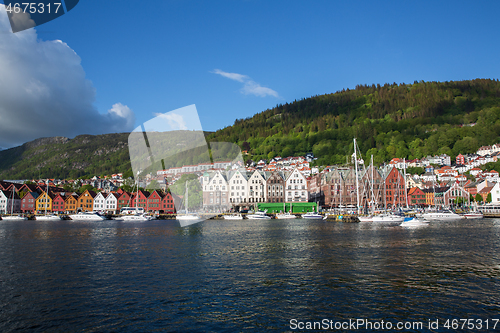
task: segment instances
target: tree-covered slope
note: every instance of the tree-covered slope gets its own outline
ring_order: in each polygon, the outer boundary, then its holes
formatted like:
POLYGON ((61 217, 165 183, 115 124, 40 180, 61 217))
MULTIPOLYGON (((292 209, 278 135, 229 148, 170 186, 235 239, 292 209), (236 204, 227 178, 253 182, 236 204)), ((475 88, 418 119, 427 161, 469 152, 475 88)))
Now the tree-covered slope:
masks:
POLYGON ((24 144, 18 147, 0 151, 0 179, 29 179, 42 177, 59 178, 76 178, 87 175, 102 175, 130 170, 130 162, 127 144, 128 132, 119 134, 93 135, 81 135, 71 139, 62 137, 42 138, 24 144))
POLYGON ((251 118, 235 120, 234 125, 220 130, 210 136, 210 141, 226 141, 238 143, 242 148, 248 150, 254 159, 267 158, 279 155, 284 157, 312 152, 319 158, 318 163, 323 164, 343 163, 353 151, 352 138, 357 137, 361 152, 367 156, 373 154, 377 162, 387 161, 394 157, 419 158, 429 154, 446 153, 452 156, 462 153, 471 153, 482 145, 489 145, 500 141, 500 84, 497 80, 478 79, 469 81, 445 82, 416 82, 410 85, 402 84, 368 85, 359 85, 353 90, 347 89, 337 93, 317 96, 284 104, 257 114, 251 118))

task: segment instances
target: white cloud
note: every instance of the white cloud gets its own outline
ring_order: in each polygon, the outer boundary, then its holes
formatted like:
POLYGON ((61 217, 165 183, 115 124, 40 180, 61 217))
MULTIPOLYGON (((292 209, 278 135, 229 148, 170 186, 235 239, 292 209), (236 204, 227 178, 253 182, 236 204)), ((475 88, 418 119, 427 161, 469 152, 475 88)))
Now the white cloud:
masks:
MULTIPOLYGON (((155 113, 155 117, 156 116, 167 121, 170 127, 171 128, 167 130, 186 130, 188 129, 186 125, 186 123, 182 115, 181 115, 171 112, 163 114, 157 113, 155 113)), ((163 129, 164 131, 167 129, 163 129)))
POLYGON ((100 114, 93 104, 95 100, 95 89, 92 84, 85 76, 80 57, 66 44, 58 40, 50 41, 38 40, 35 28, 12 34, 4 5, 0 8, 0 147, 12 147, 40 137, 59 136, 73 137, 79 134, 98 134, 114 132, 129 132, 134 128, 135 116, 127 106, 117 103, 105 114, 100 114))
POLYGON ((279 94, 274 90, 270 88, 264 87, 254 81, 246 75, 234 73, 225 72, 219 69, 216 69, 210 73, 217 74, 235 81, 239 82, 244 83, 244 85, 240 92, 246 95, 254 95, 260 97, 273 96, 279 99, 279 94))
POLYGON ((259 84, 251 80, 246 82, 245 82, 244 86, 241 90, 242 93, 247 94, 245 95, 252 94, 261 97, 269 96, 273 96, 277 98, 279 97, 278 93, 272 89, 265 87, 260 86, 259 84))
POLYGON ((221 70, 217 69, 211 72, 222 76, 239 82, 243 82, 249 79, 249 77, 248 76, 236 73, 231 73, 225 72, 221 70))

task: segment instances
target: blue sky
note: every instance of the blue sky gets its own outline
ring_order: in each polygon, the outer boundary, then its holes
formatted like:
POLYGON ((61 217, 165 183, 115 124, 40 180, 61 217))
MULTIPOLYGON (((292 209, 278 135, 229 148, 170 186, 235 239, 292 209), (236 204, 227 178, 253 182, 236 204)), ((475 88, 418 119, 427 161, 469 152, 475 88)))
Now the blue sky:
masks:
MULTIPOLYGON (((86 132, 127 131, 157 115, 195 103, 204 130, 214 130, 233 124, 236 118, 245 118, 280 103, 354 87, 358 84, 411 83, 416 80, 443 81, 500 77, 498 19, 500 1, 463 2, 455 1, 425 2, 311 1, 181 1, 153 0, 145 2, 122 0, 93 1, 82 0, 73 10, 55 20, 32 29, 39 58, 44 58, 46 42, 62 41, 62 45, 76 53, 77 57, 58 49, 53 50, 58 63, 64 63, 60 78, 37 72, 47 65, 33 57, 30 62, 38 76, 32 79, 25 75, 19 89, 29 82, 67 80, 80 87, 86 103, 106 119, 95 129, 91 124, 70 126, 65 132, 60 126, 41 126, 39 121, 34 135, 45 136, 59 135, 72 136, 86 132), (73 74, 76 58, 82 61, 73 74), (73 75, 73 79, 65 78, 64 71, 73 75)), ((0 134, 0 147, 7 147, 33 138, 9 140, 0 134)), ((44 119, 60 119, 62 115, 52 112, 52 106, 48 105, 43 111, 44 119)), ((0 116, 10 113, 16 100, 3 107, 0 97, 0 116)), ((0 42, 15 44, 4 28, 0 33, 0 42)), ((73 100, 67 99, 66 110, 79 99, 76 92, 73 100)), ((0 62, 0 71, 14 71, 12 66, 3 69, 0 62)), ((18 50, 14 46, 8 52, 15 55, 18 50)), ((31 44, 23 44, 28 55, 31 44)), ((94 123, 102 121, 94 114, 94 123)), ((78 112, 85 114, 86 107, 82 107, 78 112)), ((19 65, 19 71, 29 65, 19 65)))

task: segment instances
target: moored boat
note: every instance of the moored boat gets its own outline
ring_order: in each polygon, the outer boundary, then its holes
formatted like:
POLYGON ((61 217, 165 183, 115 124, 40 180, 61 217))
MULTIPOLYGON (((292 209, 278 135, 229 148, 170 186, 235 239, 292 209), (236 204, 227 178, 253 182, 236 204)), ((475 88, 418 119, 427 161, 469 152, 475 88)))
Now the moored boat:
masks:
POLYGON ((234 214, 224 215, 223 218, 227 220, 242 220, 243 218, 242 214, 237 213, 239 214, 234 214))
POLYGON ((73 220, 84 221, 102 221, 107 219, 95 212, 81 212, 77 214, 72 214, 68 216, 73 220))
POLYGON ((414 228, 428 225, 428 222, 424 220, 416 218, 417 217, 412 217, 410 218, 405 218, 403 222, 400 225, 401 227, 414 228))
POLYGON ((477 212, 473 212, 465 213, 464 215, 466 219, 481 219, 485 216, 480 212, 476 211, 477 212))
POLYGON ((441 211, 425 213, 421 215, 422 218, 428 221, 438 221, 457 220, 463 219, 466 217, 465 216, 457 214, 449 210, 444 210, 446 211, 441 211))
POLYGON ((302 218, 307 219, 323 219, 323 216, 320 214, 313 212, 308 212, 304 214, 302 214, 302 218))
POLYGON ((390 213, 381 213, 383 214, 376 215, 372 217, 373 222, 396 222, 400 223, 404 221, 404 217, 390 213))
POLYGON ((8 221, 17 221, 28 220, 28 218, 24 216, 20 215, 6 215, 1 217, 1 220, 8 221))
POLYGON ((36 216, 35 219, 39 221, 57 221, 61 220, 61 217, 55 214, 48 214, 44 215, 36 216))
POLYGON ((358 216, 358 220, 361 222, 373 222, 373 216, 369 215, 367 216, 358 216))
POLYGON ((248 220, 249 219, 271 219, 271 217, 266 214, 267 210, 265 211, 258 211, 253 214, 249 214, 246 216, 248 220))
POLYGON ((284 213, 280 213, 276 215, 276 218, 279 219, 295 219, 296 217, 296 216, 288 212, 284 213))

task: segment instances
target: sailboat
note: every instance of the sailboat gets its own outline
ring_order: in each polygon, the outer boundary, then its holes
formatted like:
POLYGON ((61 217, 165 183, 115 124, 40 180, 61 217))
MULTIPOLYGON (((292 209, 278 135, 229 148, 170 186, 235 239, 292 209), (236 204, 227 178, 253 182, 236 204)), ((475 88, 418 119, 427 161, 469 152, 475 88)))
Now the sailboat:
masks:
POLYGON ((194 213, 189 213, 188 196, 188 181, 186 181, 185 200, 185 214, 177 214, 176 218, 181 224, 181 226, 185 226, 190 224, 193 223, 201 221, 202 219, 198 214, 194 213))
POLYGON ((323 216, 318 213, 314 212, 314 208, 313 207, 313 211, 302 214, 302 216, 301 217, 305 219, 323 219, 323 216))
POLYGON ((357 215, 360 222, 373 222, 374 208, 374 202, 375 204, 374 197, 374 192, 373 188, 374 178, 374 170, 373 155, 371 155, 371 182, 370 180, 371 186, 371 199, 370 203, 371 211, 370 215, 366 216, 357 215))
POLYGON ((12 186, 12 190, 11 205, 11 214, 7 216, 3 216, 2 219, 2 220, 11 221, 16 221, 27 220, 27 217, 26 217, 19 215, 13 215, 14 198, 15 188, 16 187, 12 186))
POLYGON ((45 208, 45 215, 39 216, 36 217, 36 220, 43 221, 60 221, 61 219, 61 217, 55 214, 47 214, 47 209, 49 198, 49 182, 47 179, 47 190, 45 194, 46 194, 46 200, 44 204, 45 208))
POLYGON ((482 212, 479 211, 477 206, 477 202, 475 202, 474 205, 474 210, 466 213, 464 215, 466 219, 481 219, 484 217, 482 212))
POLYGON ((295 219, 296 217, 295 215, 291 214, 292 210, 292 202, 290 205, 290 211, 286 212, 286 203, 284 203, 284 212, 282 213, 277 214, 276 217, 278 219, 295 219))
MULTIPOLYGON (((152 219, 153 218, 145 213, 140 213, 136 212, 138 213, 124 215, 119 218, 114 219, 129 222, 137 222, 148 221, 152 219)), ((136 202, 135 206, 137 210, 139 209, 138 204, 139 191, 138 188, 138 180, 137 183, 136 202)))

